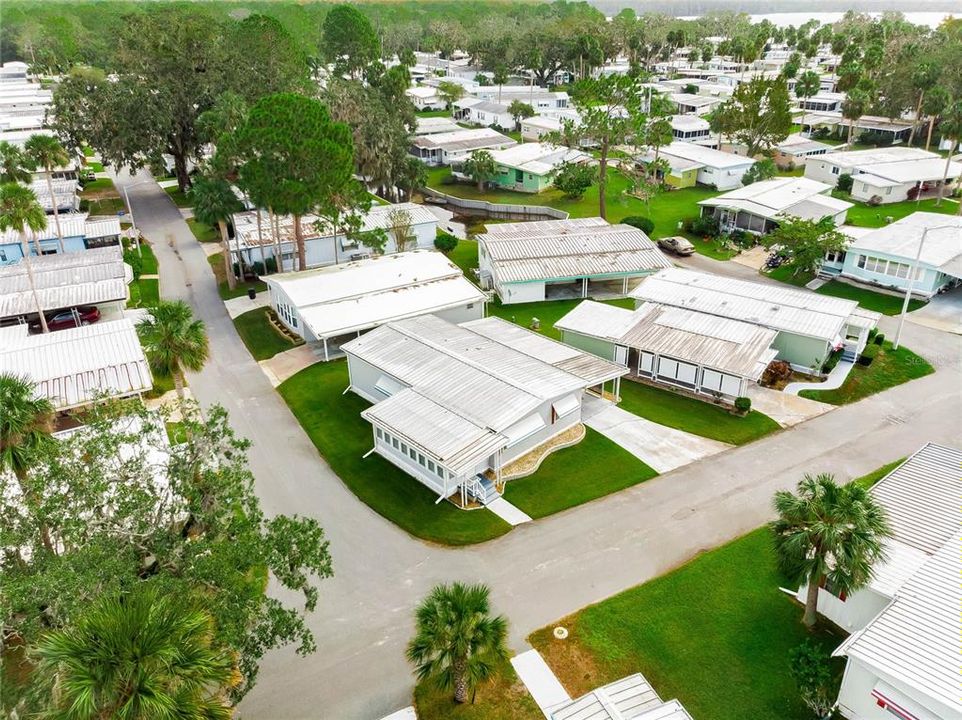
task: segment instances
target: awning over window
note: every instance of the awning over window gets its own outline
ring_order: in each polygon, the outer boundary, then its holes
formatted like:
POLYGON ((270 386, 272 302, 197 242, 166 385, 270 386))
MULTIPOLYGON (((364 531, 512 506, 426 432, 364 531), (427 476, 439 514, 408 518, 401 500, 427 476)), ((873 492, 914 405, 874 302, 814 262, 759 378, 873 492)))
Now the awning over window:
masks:
POLYGON ((375 385, 375 389, 382 394, 389 397, 399 391, 405 389, 406 386, 396 380, 392 377, 386 374, 382 374, 375 385))
POLYGON ((569 395, 555 402, 552 407, 557 418, 562 418, 577 410, 580 406, 580 402, 577 395, 569 395))
POLYGON ((871 694, 879 706, 884 708, 895 717, 904 720, 940 720, 937 715, 928 711, 917 702, 911 699, 884 681, 878 681, 872 690, 871 694))
POLYGON ((545 423, 539 414, 533 414, 515 424, 502 433, 508 440, 508 447, 512 446, 524 439, 534 434, 545 427, 545 423))

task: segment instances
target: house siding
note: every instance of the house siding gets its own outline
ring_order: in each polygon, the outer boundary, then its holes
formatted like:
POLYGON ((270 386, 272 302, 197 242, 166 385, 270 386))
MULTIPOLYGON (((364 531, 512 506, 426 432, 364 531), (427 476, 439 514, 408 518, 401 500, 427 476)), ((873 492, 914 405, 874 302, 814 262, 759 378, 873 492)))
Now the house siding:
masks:
POLYGON ((810 371, 814 364, 818 370, 827 358, 830 350, 828 343, 824 340, 780 331, 773 342, 772 347, 778 351, 777 359, 788 362, 797 369, 810 371))
MULTIPOLYGON (((901 263, 911 267, 914 262, 914 258, 907 258, 884 253, 866 250, 851 250, 846 253, 841 269, 842 275, 865 283, 876 285, 893 290, 902 291, 907 289, 909 282, 908 278, 902 278, 878 272, 858 267, 859 257, 876 258, 901 263)), ((932 267, 919 264, 920 275, 913 285, 913 292, 927 297, 935 294, 943 287, 951 284, 953 279, 932 267)))
POLYGON ((959 714, 943 706, 932 698, 923 696, 918 692, 890 676, 882 676, 869 666, 855 658, 849 658, 839 693, 839 710, 843 716, 849 720, 893 720, 896 716, 884 708, 880 707, 871 693, 878 681, 882 680, 929 711, 931 716, 949 720, 959 720, 959 714))
POLYGON ((615 344, 609 341, 603 339, 590 337, 585 335, 567 330, 562 330, 562 341, 571 346, 610 361, 614 361, 615 344))

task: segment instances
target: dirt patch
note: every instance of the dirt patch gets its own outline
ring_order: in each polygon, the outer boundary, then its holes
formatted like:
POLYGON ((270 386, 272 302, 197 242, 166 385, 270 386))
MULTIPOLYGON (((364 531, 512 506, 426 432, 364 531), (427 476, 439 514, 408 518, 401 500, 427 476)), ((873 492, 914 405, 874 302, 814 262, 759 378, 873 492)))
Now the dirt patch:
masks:
POLYGON ((608 682, 609 678, 604 674, 594 658, 580 643, 577 623, 572 617, 563 619, 549 627, 537 631, 527 638, 532 646, 537 649, 572 698, 577 698, 608 682), (554 627, 561 625, 568 630, 568 637, 562 641, 552 635, 554 627))

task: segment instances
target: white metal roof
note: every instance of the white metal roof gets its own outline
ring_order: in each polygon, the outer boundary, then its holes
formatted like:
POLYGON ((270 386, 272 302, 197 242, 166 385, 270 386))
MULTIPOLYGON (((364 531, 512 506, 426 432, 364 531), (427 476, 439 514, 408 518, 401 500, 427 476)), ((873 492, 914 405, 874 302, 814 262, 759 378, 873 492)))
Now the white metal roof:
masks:
POLYGON ((280 289, 294 302, 302 319, 318 338, 333 337, 370 328, 391 321, 473 303, 484 303, 487 297, 463 276, 461 270, 439 252, 419 250, 375 258, 298 273, 287 273, 266 278, 269 287, 280 289))
POLYGON ((773 285, 752 282, 672 267, 647 278, 631 294, 635 299, 680 307, 713 315, 752 323, 777 330, 819 338, 834 342, 857 307, 857 302, 773 285))
POLYGON ((676 699, 664 703, 642 674, 636 673, 596 689, 551 711, 551 720, 691 720, 691 717, 676 699))
POLYGON ((800 134, 796 133, 790 135, 775 147, 782 153, 794 155, 802 155, 827 149, 833 146, 829 144, 817 141, 800 134))
POLYGON ((43 334, 29 335, 24 325, 4 329, 0 357, 0 372, 26 376, 36 384, 36 395, 49 398, 57 409, 65 409, 89 403, 102 393, 124 396, 149 390, 152 386, 151 375, 133 323, 130 319, 120 319, 43 334))
POLYGON ((489 317, 464 323, 462 326, 478 334, 501 343, 529 356, 543 361, 580 378, 590 387, 627 374, 628 370, 625 366, 605 360, 594 355, 576 349, 538 333, 532 332, 514 323, 505 322, 497 317, 489 317))
POLYGON ((481 234, 478 239, 489 256, 496 282, 504 283, 605 276, 617 277, 652 272, 672 265, 643 232, 629 225, 587 227, 578 232, 547 232, 543 234, 525 229, 521 223, 518 230, 512 233, 481 234))
POLYGON ((515 144, 515 141, 491 128, 480 128, 462 129, 453 132, 439 133, 417 137, 413 141, 414 146, 423 149, 442 149, 450 151, 505 147, 515 144))
POLYGON ((890 599, 894 597, 900 588, 929 558, 930 554, 892 538, 884 541, 885 551, 885 558, 874 565, 872 569, 872 577, 868 586, 875 592, 890 599))
POLYGON ((853 168, 858 167, 871 172, 874 165, 939 158, 937 154, 920 148, 902 147, 897 146, 893 147, 852 151, 841 151, 828 153, 818 160, 845 167, 853 168))
MULTIPOLYGON (((962 696, 959 691, 960 644, 959 639, 962 634, 962 587, 959 580, 962 569, 962 537, 957 530, 952 536, 899 590, 894 601, 861 631, 852 635, 835 653, 858 659, 886 678, 892 678, 899 685, 910 689, 912 695, 930 698, 926 704, 940 717, 962 717, 962 696), (933 700, 939 707, 932 707, 933 700)), ((953 499, 952 508, 958 513, 958 496, 953 499)))
POLYGON ((915 212, 888 225, 871 231, 858 238, 849 246, 850 251, 875 252, 904 258, 913 263, 918 253, 923 234, 928 227, 920 259, 921 263, 958 277, 962 275, 962 217, 928 212, 915 212))
POLYGON ((447 132, 454 132, 461 129, 451 118, 443 117, 418 117, 416 120, 416 126, 415 135, 426 135, 447 132))
MULTIPOLYGON (((60 227, 64 237, 76 237, 99 238, 119 235, 121 231, 119 217, 88 217, 88 213, 70 213, 60 216, 60 227)), ((30 230, 23 232, 11 228, 0 233, 0 244, 18 244, 24 241, 31 244, 35 239, 40 241, 57 238, 57 232, 53 217, 48 217, 46 228, 37 232, 30 230)))
POLYGON ((585 152, 547 143, 531 142, 513 146, 492 152, 492 156, 496 163, 512 168, 539 175, 543 175, 552 172, 564 162, 577 163, 586 161, 589 157, 585 152))
POLYGON ((852 204, 830 197, 827 193, 831 190, 831 186, 805 177, 787 177, 758 182, 699 202, 703 206, 739 209, 766 218, 775 220, 780 217, 794 215, 796 206, 819 195, 817 202, 825 206, 828 214, 835 214, 852 206, 852 204))
MULTIPOLYGON (((111 246, 69 253, 30 257, 30 262, 39 299, 45 311, 82 305, 123 300, 127 299, 127 283, 133 278, 129 268, 124 264, 119 246, 111 246)), ((36 313, 36 304, 30 284, 25 261, 21 260, 15 263, 0 266, 0 318, 36 313)))
POLYGON ((751 158, 717 150, 689 142, 675 141, 660 149, 660 154, 678 157, 688 161, 714 168, 723 169, 749 167, 756 162, 751 158))
MULTIPOLYGON (((920 182, 941 180, 945 174, 949 180, 962 176, 962 164, 951 161, 947 164, 943 158, 937 156, 932 158, 873 164, 867 167, 865 173, 874 176, 896 183, 920 182)), ((861 179, 861 172, 853 176, 857 179, 861 179)))
POLYGON ((669 118, 672 129, 680 131, 691 131, 698 130, 707 131, 711 128, 708 121, 701 117, 696 115, 673 115, 669 118))
POLYGON ((739 376, 757 379, 776 353, 770 347, 777 333, 773 330, 749 323, 676 307, 645 303, 634 311, 588 300, 583 302, 556 323, 555 327, 650 352, 692 362, 739 376))
POLYGON ((521 232, 529 233, 533 236, 544 234, 566 234, 575 233, 586 228, 606 228, 611 227, 607 221, 599 217, 590 217, 586 218, 572 218, 560 220, 551 220, 499 223, 493 223, 486 226, 486 236, 512 235, 521 232))

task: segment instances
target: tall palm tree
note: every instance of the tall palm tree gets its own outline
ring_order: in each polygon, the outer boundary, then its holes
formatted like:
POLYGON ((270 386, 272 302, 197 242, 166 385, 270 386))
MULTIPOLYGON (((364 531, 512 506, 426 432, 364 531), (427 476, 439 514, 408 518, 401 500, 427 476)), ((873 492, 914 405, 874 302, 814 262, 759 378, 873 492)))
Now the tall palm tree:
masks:
POLYGON ((794 90, 796 97, 802 100, 815 96, 819 92, 821 85, 821 81, 819 75, 815 71, 809 70, 798 76, 795 83, 794 90))
POLYGON ((21 249, 31 291, 34 299, 42 329, 44 333, 49 331, 44 313, 35 284, 29 250, 26 240, 26 229, 34 231, 34 242, 37 255, 42 255, 37 233, 47 227, 46 215, 32 190, 11 181, 0 186, 0 231, 15 229, 20 233, 21 249))
POLYGON ((126 720, 157 720, 169 718, 194 718, 206 720, 227 720, 234 715, 225 695, 235 679, 229 655, 215 647, 213 619, 208 613, 180 602, 173 596, 163 596, 142 586, 126 596, 103 597, 67 627, 51 632, 41 639, 37 651, 39 676, 50 682, 49 709, 51 716, 80 720, 100 720, 106 718, 122 718, 126 720))
POLYGON ((420 680, 431 678, 443 689, 453 689, 455 703, 466 703, 468 691, 492 676, 508 655, 506 644, 507 622, 503 616, 490 617, 489 590, 485 585, 466 585, 456 582, 451 585, 437 585, 416 609, 416 634, 407 647, 407 659, 416 666, 416 674, 420 680))
POLYGON ((29 183, 32 179, 33 166, 29 158, 22 149, 6 141, 1 141, 0 146, 0 183, 29 183))
POLYGON ((229 183, 225 180, 208 176, 204 176, 196 180, 190 192, 193 203, 193 212, 196 219, 209 225, 217 225, 220 231, 222 250, 224 257, 225 272, 229 288, 233 291, 237 282, 234 273, 226 223, 232 214, 243 209, 243 205, 234 193, 229 183))
POLYGON ((51 199, 60 252, 65 253, 64 241, 59 218, 59 211, 52 183, 52 175, 54 168, 61 167, 67 164, 70 159, 69 154, 63 146, 54 136, 35 134, 28 139, 24 146, 27 155, 35 165, 44 169, 48 189, 51 199))
POLYGON ((148 314, 137 326, 139 336, 150 366, 154 373, 172 377, 179 400, 184 401, 184 370, 200 371, 209 357, 209 344, 203 322, 195 318, 189 306, 184 301, 161 301, 158 305, 147 310, 148 314))
MULTIPOLYGON (((942 120, 939 125, 939 129, 942 136, 950 141, 945 163, 942 181, 940 185, 935 205, 939 206, 942 201, 948 180, 948 173, 951 163, 951 159, 962 138, 962 99, 959 99, 946 108, 942 116, 942 120)), ((960 213, 962 213, 962 203, 960 203, 960 213)))
POLYGON ((778 563, 782 571, 794 582, 808 585, 803 623, 810 628, 814 627, 817 617, 818 589, 826 579, 841 591, 850 592, 862 588, 871 580, 874 564, 884 558, 883 540, 891 535, 884 509, 867 489, 856 484, 838 485, 831 474, 820 474, 814 477, 806 475, 796 488, 797 492, 781 491, 776 493, 773 502, 778 518, 771 523, 778 563))
MULTIPOLYGON (((0 378, 0 471, 10 471, 16 477, 25 501, 30 504, 34 498, 29 486, 27 473, 43 450, 53 442, 51 434, 54 428, 55 409, 46 397, 36 397, 34 384, 26 377, 3 373, 0 378)), ((52 551, 53 547, 47 527, 41 526, 41 539, 47 550, 52 551)))

